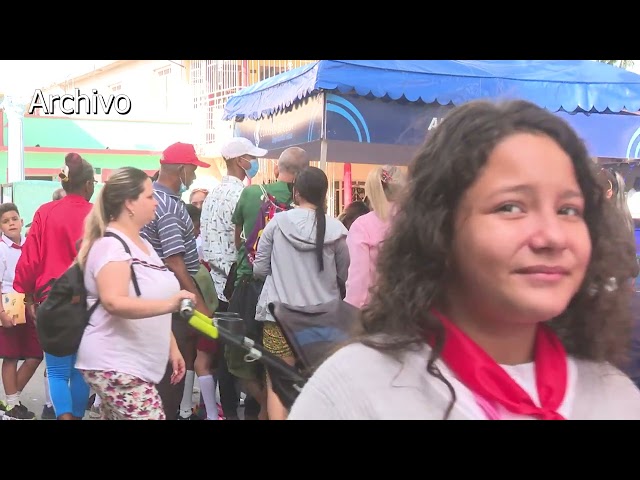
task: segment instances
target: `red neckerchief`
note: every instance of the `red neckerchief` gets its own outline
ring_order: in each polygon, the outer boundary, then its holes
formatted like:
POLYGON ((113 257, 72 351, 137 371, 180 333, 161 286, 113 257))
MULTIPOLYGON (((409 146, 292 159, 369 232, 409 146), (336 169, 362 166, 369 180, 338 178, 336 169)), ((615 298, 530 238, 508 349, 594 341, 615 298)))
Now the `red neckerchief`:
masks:
POLYGON ((537 406, 530 397, 509 375, 505 370, 450 320, 440 312, 432 310, 433 314, 441 321, 445 329, 445 341, 442 353, 442 358, 448 367, 462 383, 474 393, 495 404, 499 404, 512 413, 534 417, 545 420, 564 420, 563 416, 557 412, 564 398, 567 386, 567 362, 566 353, 562 344, 553 331, 545 325, 539 324, 537 331, 535 349, 535 362, 536 384, 541 406, 537 406))
MULTIPOLYGON (((17 249, 20 250, 22 249, 22 245, 21 244, 17 244, 10 239, 10 238, 5 235, 2 235, 2 240, 11 248, 17 249)), ((21 240, 22 242, 22 238, 21 236, 21 240)))

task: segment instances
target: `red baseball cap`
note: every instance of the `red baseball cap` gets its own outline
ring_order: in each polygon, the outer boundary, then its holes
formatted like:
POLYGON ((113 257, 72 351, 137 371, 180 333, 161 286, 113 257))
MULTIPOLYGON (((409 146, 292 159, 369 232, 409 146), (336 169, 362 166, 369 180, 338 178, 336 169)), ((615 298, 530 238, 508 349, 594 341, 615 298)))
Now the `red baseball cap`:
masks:
POLYGON ((166 164, 193 165, 204 168, 209 168, 210 165, 199 160, 196 154, 195 147, 191 144, 178 142, 171 145, 164 150, 159 164, 166 164))

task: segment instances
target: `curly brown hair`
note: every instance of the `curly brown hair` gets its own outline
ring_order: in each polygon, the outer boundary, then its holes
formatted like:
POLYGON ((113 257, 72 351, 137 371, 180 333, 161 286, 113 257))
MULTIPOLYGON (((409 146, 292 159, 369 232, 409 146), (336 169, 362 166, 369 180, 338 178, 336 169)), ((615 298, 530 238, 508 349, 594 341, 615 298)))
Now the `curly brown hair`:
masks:
POLYGON ((454 109, 438 127, 418 151, 409 168, 408 185, 378 259, 378 279, 372 289, 370 302, 362 311, 363 335, 359 340, 370 347, 397 356, 406 350, 423 348, 425 334, 435 339, 428 363, 427 371, 448 385, 452 398, 445 419, 455 403, 455 391, 435 366, 444 342, 443 325, 429 312, 442 298, 454 234, 454 218, 463 195, 478 177, 495 147, 507 137, 517 133, 543 134, 554 140, 570 156, 585 202, 584 216, 592 243, 592 254, 583 283, 563 313, 550 322, 570 355, 584 359, 620 363, 628 350, 631 320, 630 309, 631 290, 624 285, 635 266, 629 264, 631 249, 635 260, 635 251, 619 214, 611 202, 607 202, 597 179, 597 169, 583 142, 564 120, 550 112, 526 101, 510 101, 502 103, 474 101, 454 109), (617 279, 618 289, 609 288, 612 278, 617 279))

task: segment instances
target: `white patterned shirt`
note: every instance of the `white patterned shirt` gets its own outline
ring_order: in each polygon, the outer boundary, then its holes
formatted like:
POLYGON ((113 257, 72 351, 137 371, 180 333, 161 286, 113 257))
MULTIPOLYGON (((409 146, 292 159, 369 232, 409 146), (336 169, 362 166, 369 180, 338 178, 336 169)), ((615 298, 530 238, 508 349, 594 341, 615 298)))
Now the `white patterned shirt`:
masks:
MULTIPOLYGON (((0 237, 0 269, 1 293, 14 293, 13 284, 15 276, 16 266, 21 255, 21 249, 11 247, 15 243, 3 234, 0 237)), ((20 247, 23 247, 26 237, 22 235, 21 240, 20 247)))
POLYGON ((220 301, 228 302, 223 293, 231 266, 236 261, 237 253, 235 245, 235 227, 231 220, 238 201, 244 187, 243 182, 236 177, 226 175, 222 180, 207 196, 203 204, 201 215, 201 228, 203 259, 208 262, 211 268, 211 275, 220 301))

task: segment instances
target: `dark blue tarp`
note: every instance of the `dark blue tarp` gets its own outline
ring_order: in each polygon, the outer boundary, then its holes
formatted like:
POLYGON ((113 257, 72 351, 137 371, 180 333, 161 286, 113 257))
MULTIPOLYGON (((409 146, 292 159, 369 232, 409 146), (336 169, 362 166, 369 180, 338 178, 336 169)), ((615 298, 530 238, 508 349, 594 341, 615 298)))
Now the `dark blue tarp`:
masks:
POLYGON ((456 105, 480 98, 518 98, 528 100, 552 111, 563 110, 567 112, 583 111, 602 112, 640 111, 640 75, 609 65, 589 60, 379 60, 322 60, 283 73, 252 85, 231 96, 225 106, 224 120, 246 117, 255 119, 278 112, 314 91, 321 90, 335 91, 395 100, 456 105))
MULTIPOLYGON (((303 145, 321 140, 324 123, 325 138, 329 143, 344 142, 361 145, 365 144, 415 147, 420 146, 454 106, 434 103, 388 101, 351 94, 324 93, 320 95, 314 94, 305 97, 290 107, 271 116, 257 120, 245 119, 235 122, 234 134, 247 138, 269 151, 278 151, 293 145, 303 145)), ((570 113, 559 111, 553 113, 569 123, 585 142, 591 156, 607 158, 640 158, 640 114, 602 113, 570 113)), ((352 149, 344 153, 352 156, 352 163, 383 163, 405 164, 409 160, 399 152, 393 154, 382 150, 375 154, 377 159, 371 158, 371 149, 361 149, 358 154, 352 149), (384 160, 385 155, 393 156, 384 160)), ((335 155, 331 156, 327 156, 327 161, 342 162, 350 157, 335 155)))

